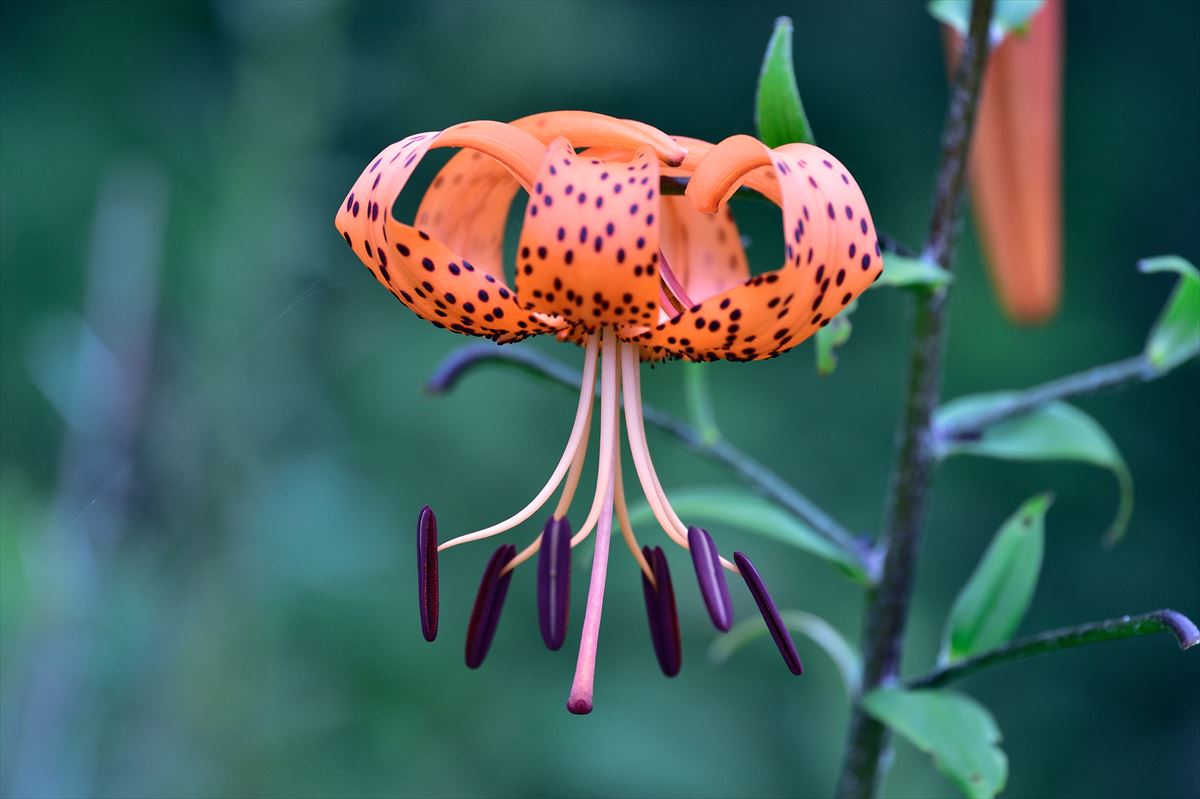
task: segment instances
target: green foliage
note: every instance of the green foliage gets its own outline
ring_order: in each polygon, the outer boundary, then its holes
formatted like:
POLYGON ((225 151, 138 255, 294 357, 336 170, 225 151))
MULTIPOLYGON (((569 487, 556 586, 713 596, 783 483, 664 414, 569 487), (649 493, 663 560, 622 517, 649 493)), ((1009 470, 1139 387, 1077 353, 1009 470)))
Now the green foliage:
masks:
MULTIPOLYGON (((795 714, 835 718, 845 702, 783 672, 767 639, 758 641, 762 675, 739 660, 715 670, 693 656, 681 681, 658 680, 636 572, 614 540, 601 641, 597 712, 584 721, 562 711, 575 644, 554 655, 542 649, 534 606, 535 562, 518 569, 485 675, 462 666, 462 637, 483 566, 496 541, 452 550, 442 558, 442 636, 431 646, 419 635, 410 527, 421 504, 437 508, 445 536, 492 524, 542 486, 566 438, 574 398, 535 371, 482 368, 450 395, 427 397, 418 385, 444 355, 466 342, 410 315, 350 255, 329 219, 359 169, 388 141, 475 117, 502 119, 577 104, 712 138, 746 125, 769 12, 728 3, 693 14, 655 4, 534 4, 430 2, 409 4, 238 3, 230 4, 6 3, 2 20, 3 268, 0 272, 0 674, 0 796, 438 796, 819 795, 829 792, 844 740, 795 714), (90 291, 109 314, 154 320, 138 351, 151 361, 141 403, 113 403, 135 386, 87 374, 71 405, 113 411, 135 445, 102 473, 79 469, 104 454, 39 391, 43 337, 84 313, 90 291), (129 157, 164 176, 161 282, 147 294, 89 271, 94 252, 145 257, 144 226, 111 225, 155 196, 116 205, 107 187, 129 157), (364 29, 386 36, 389 47, 359 47, 364 29), (462 742, 483 734, 488 742, 464 756, 462 742), (466 61, 446 40, 471 41, 466 61), (712 702, 736 684, 737 702, 712 702)), ((1130 154, 1129 169, 1076 170, 1070 189, 1098 213, 1068 214, 1063 234, 1079 273, 1056 325, 1038 333, 989 324, 994 304, 973 269, 960 270, 952 315, 953 384, 1007 386, 1028 379, 1028 360, 1003 355, 1033 345, 1047 375, 1081 365, 1081 332, 1103 318, 1106 341, 1141 341, 1167 293, 1113 291, 1110 254, 1138 250, 1160 227, 1188 255, 1196 252, 1200 197, 1191 151, 1200 120, 1194 57, 1195 4, 1144 4, 1100 48, 1087 42, 1112 26, 1107 14, 1076 14, 1064 115, 1087 120, 1099 104, 1136 121, 1140 147, 1128 150, 1128 125, 1069 126, 1067 147, 1130 154), (1130 174, 1155 176, 1153 206, 1130 204, 1130 174), (1126 223, 1094 229, 1107 208, 1126 223)), ((908 344, 906 307, 886 301, 854 321, 853 370, 819 387, 791 361, 706 365, 732 439, 860 529, 876 521, 908 344)), ((806 4, 797 15, 796 63, 832 65, 804 82, 825 84, 819 117, 839 121, 836 143, 882 225, 915 239, 926 210, 934 126, 947 89, 920 54, 871 43, 936 43, 924 13, 862 14, 843 4, 806 4)), ((1022 678, 989 680, 988 701, 1027 742, 1009 792, 1037 795, 1044 774, 1067 774, 1077 795, 1187 795, 1194 772, 1158 735, 1121 735, 1121 764, 1092 769, 1096 749, 1147 720, 1147 690, 1103 691, 1148 674, 1161 696, 1194 696, 1194 672, 1163 639, 1159 646, 1111 646, 1041 670, 1036 691, 1022 678), (1061 741, 1035 722, 1041 700, 1067 692, 1103 699, 1106 724, 1079 724, 1061 741)), ((1165 422, 1176 445, 1127 452, 1138 472, 1153 462, 1156 487, 1139 508, 1155 522, 1155 541, 1122 576, 1122 593, 1151 602, 1195 594, 1197 537, 1188 492, 1197 479, 1199 368, 1173 371, 1172 386, 1128 393, 1106 406, 1105 422, 1153 437, 1165 422)), ((779 550, 769 580, 830 620, 852 592, 836 571, 779 550)), ((1008 469, 985 492, 940 490, 939 518, 1003 519, 1022 470, 1008 469)), ((655 464, 669 487, 731 481, 721 467, 652 429, 655 464)), ((1122 609, 1105 569, 1079 569, 1055 610, 1064 621, 1122 609)), ((684 553, 674 553, 685 636, 697 643, 706 623, 684 553)), ((950 598, 974 564, 943 553, 952 568, 920 569, 921 591, 950 598)), ((647 399, 681 415, 673 363, 645 373, 647 399)), ((490 351, 549 354, 577 379, 579 350, 547 337, 490 351)), ((777 243, 779 218, 748 202, 738 228, 753 241, 777 243)), ((933 768, 900 776, 910 797, 952 794, 933 768)), ((1160 703, 1162 729, 1189 729, 1188 702, 1160 703)), ((396 211, 412 220, 426 183, 417 175, 396 211)), ((592 542, 576 553, 576 628, 592 542)), ((1088 510, 1056 506, 1055 529, 1076 529, 1088 510)), ((524 544, 540 530, 537 517, 503 539, 524 544)), ((731 584, 740 612, 753 613, 741 586, 731 584)), ((575 512, 586 512, 591 486, 583 485, 575 512)))
MULTIPOLYGON (((731 488, 693 488, 671 492, 671 504, 680 515, 692 520, 731 525, 789 544, 831 562, 856 581, 865 585, 870 581, 862 568, 839 549, 817 534, 806 524, 768 500, 743 489, 731 488)), ((631 521, 635 525, 653 522, 653 516, 648 506, 642 505, 631 510, 631 521)))
POLYGON ((1036 587, 1044 551, 1044 516, 1052 501, 1052 496, 1044 494, 1026 501, 998 531, 969 580, 955 600, 947 623, 940 660, 943 664, 951 663, 1006 642, 1016 630, 1028 609, 1036 587))
MULTIPOLYGON (((820 646, 829 656, 837 668, 849 696, 855 696, 861 687, 862 664, 860 654, 835 628, 822 618, 814 614, 797 610, 784 610, 779 614, 788 629, 806 636, 820 646)), ((716 637, 710 647, 708 654, 713 662, 720 664, 751 642, 767 634, 767 627, 760 617, 745 619, 733 627, 727 634, 716 637)))
POLYGON ((771 148, 792 142, 815 143, 804 109, 795 76, 792 55, 792 20, 786 16, 776 19, 774 30, 765 53, 756 94, 755 117, 759 138, 771 148))
MULTIPOLYGON (((998 0, 995 4, 990 29, 990 35, 993 46, 998 45, 1003 38, 1011 33, 1024 34, 1032 17, 1042 6, 1044 0, 998 0)), ((938 20, 950 26, 964 36, 967 32, 969 24, 971 0, 930 0, 928 7, 929 13, 938 20)))
MULTIPOLYGON (((885 258, 885 267, 879 278, 869 288, 885 287, 890 288, 931 288, 950 284, 954 278, 950 272, 925 259, 909 257, 889 252, 885 258)), ((824 377, 833 373, 837 365, 837 350, 849 341, 853 328, 850 316, 857 308, 857 299, 834 317, 828 326, 819 329, 814 336, 816 364, 818 375, 824 377)))
POLYGON ((921 257, 909 257, 889 252, 884 259, 884 269, 876 282, 870 288, 883 287, 911 288, 932 287, 947 285, 953 281, 953 275, 933 262, 921 257))
POLYGON ((819 376, 824 377, 831 375, 835 370, 837 365, 837 350, 847 342, 853 330, 853 325, 849 317, 857 306, 857 301, 854 301, 831 320, 829 325, 819 328, 814 336, 814 341, 817 372, 819 376))
MULTIPOLYGON (((1106 545, 1114 544, 1124 535, 1133 507, 1133 483, 1127 465, 1112 439, 1097 422, 1084 412, 1064 402, 1052 402, 1025 414, 998 423, 985 430, 977 439, 940 441, 940 457, 964 454, 1018 461, 1074 461, 1092 464, 1110 470, 1118 482, 1119 504, 1113 523, 1105 536, 1106 545)), ((984 416, 995 408, 1006 406, 1014 395, 1001 392, 967 396, 954 400, 938 409, 934 424, 939 428, 957 427, 973 418, 984 416)))
POLYGON ((1138 267, 1143 273, 1174 272, 1180 275, 1173 292, 1151 332, 1146 345, 1145 354, 1154 367, 1164 373, 1200 354, 1200 273, 1193 264, 1178 256, 1162 256, 1140 260, 1138 267))
POLYGON ((972 699, 956 692, 937 690, 910 691, 884 689, 871 692, 861 700, 864 709, 922 751, 930 754, 936 767, 967 796, 973 799, 988 799, 1003 790, 1007 777, 1007 758, 997 745, 1001 737, 998 727, 988 711, 972 699))

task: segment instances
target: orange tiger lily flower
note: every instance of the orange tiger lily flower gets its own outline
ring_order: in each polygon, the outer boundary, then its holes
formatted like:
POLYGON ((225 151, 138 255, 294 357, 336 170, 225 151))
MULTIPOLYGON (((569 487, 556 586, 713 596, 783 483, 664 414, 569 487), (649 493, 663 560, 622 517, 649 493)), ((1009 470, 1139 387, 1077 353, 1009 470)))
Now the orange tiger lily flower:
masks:
POLYGON ((520 512, 492 526, 439 543, 434 513, 426 506, 417 519, 418 588, 423 634, 433 641, 438 623, 438 551, 507 532, 534 516, 562 486, 560 497, 541 534, 519 553, 513 545, 500 546, 489 560, 468 626, 467 666, 478 667, 488 652, 514 567, 537 554, 539 622, 548 647, 561 648, 567 630, 571 549, 597 532, 576 670, 567 709, 584 714, 592 709, 595 660, 614 514, 624 539, 641 571, 652 642, 662 670, 672 677, 680 668, 679 628, 670 573, 662 549, 640 546, 629 521, 620 459, 621 413, 636 476, 659 527, 691 554, 703 600, 717 629, 728 631, 734 614, 724 571, 742 575, 790 670, 801 673, 800 658, 758 573, 742 553, 723 559, 707 530, 687 525, 672 508, 650 457, 641 406, 640 364, 644 359, 753 360, 777 356, 800 343, 859 295, 882 271, 882 260, 865 200, 847 170, 822 149, 796 143, 773 150, 745 135, 714 144, 672 137, 644 124, 581 112, 555 112, 506 123, 472 122, 408 138, 385 149, 360 175, 337 214, 335 225, 369 270, 407 307, 439 327, 504 343, 547 332, 585 346, 582 388, 567 445, 547 483, 520 512), (787 240, 787 262, 776 271, 752 277, 726 200, 744 183, 781 205, 787 240), (410 226, 392 217, 392 205, 422 156, 433 147, 462 147, 434 178, 410 226), (581 479, 594 415, 600 418, 598 477, 588 515, 576 533, 565 518, 581 479), (514 285, 506 281, 502 256, 505 221, 520 188, 529 195, 517 248, 514 285), (689 177, 686 196, 660 196, 662 176, 689 177))
MULTIPOLYGON (((1061 0, 1047 0, 1031 19, 1025 34, 1008 35, 989 58, 970 161, 974 208, 992 279, 1005 312, 1018 323, 1039 323, 1054 315, 1060 301, 1062 264, 1061 155, 1062 82, 1065 3, 1061 0)), ((951 64, 956 63, 962 45, 960 35, 948 31, 945 38, 951 64)))

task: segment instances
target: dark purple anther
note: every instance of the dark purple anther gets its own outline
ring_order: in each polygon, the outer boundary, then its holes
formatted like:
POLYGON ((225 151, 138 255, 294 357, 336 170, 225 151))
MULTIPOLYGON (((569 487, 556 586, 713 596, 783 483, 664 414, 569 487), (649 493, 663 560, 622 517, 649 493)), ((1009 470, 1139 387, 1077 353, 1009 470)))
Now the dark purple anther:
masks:
POLYGON ((776 606, 769 594, 759 574, 751 562, 741 552, 734 552, 735 562, 757 604, 761 614, 789 670, 796 675, 800 675, 803 669, 800 658, 789 632, 783 622, 776 606))
POLYGON ((512 545, 503 545, 495 551, 488 563, 483 576, 469 622, 466 645, 466 665, 473 670, 481 665, 492 643, 512 575, 511 571, 504 573, 503 568, 516 556, 516 548, 512 545))
POLYGON ((718 551, 710 535, 706 530, 696 527, 688 527, 688 543, 702 596, 711 618, 717 629, 725 633, 731 628, 733 614, 731 597, 718 551))
POLYGON ((560 649, 564 642, 568 623, 572 528, 567 518, 556 519, 553 515, 544 526, 538 560, 538 585, 537 592, 539 623, 543 639, 547 647, 553 651, 560 649))
POLYGON ((681 640, 676 607, 667 560, 661 548, 643 547, 643 554, 653 573, 657 585, 653 585, 643 572, 642 579, 651 638, 660 667, 666 676, 672 677, 679 673, 681 666, 681 640))
POLYGON ((426 506, 420 510, 417 527, 417 555, 419 604, 422 630, 425 640, 431 642, 435 640, 438 628, 439 607, 438 560, 438 547, 436 518, 430 507, 426 506))

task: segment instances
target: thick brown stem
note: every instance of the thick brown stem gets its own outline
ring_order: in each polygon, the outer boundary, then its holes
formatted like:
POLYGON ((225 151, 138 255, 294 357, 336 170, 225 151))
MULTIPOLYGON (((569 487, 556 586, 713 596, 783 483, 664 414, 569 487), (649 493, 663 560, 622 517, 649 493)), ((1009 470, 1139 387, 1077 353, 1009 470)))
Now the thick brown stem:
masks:
MULTIPOLYGON (((882 542, 884 557, 880 582, 869 596, 865 619, 863 693, 895 681, 899 672, 906 623, 936 458, 932 434, 932 416, 939 402, 948 292, 945 287, 918 294, 904 411, 882 542)), ((969 149, 989 45, 988 33, 993 0, 974 0, 967 40, 952 84, 950 105, 943 133, 941 158, 936 183, 932 220, 925 246, 925 256, 949 270, 958 229, 969 149)), ((844 799, 874 797, 878 790, 888 738, 886 727, 856 706, 853 712, 837 794, 844 799)))

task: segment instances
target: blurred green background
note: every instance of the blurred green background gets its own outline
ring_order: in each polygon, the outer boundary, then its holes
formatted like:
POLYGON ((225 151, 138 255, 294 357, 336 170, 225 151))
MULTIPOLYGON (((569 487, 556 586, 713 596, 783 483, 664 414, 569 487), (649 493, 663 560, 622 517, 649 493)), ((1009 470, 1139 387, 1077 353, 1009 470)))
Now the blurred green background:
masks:
MULTIPOLYGON (((419 506, 433 504, 445 535, 487 524, 520 507, 553 467, 569 426, 573 397, 505 370, 481 370, 449 397, 426 397, 421 384, 438 360, 467 342, 408 315, 357 263, 331 225, 336 206, 365 163, 389 141, 458 122, 570 107, 601 111, 712 140, 752 129, 752 91, 774 16, 794 16, 798 78, 817 138, 855 172, 881 228, 915 245, 925 226, 946 92, 938 29, 918 2, 709 4, 639 3, 104 3, 5 4, 0 22, 0 257, 0 421, 0 792, 7 796, 819 796, 832 792, 847 719, 846 701, 831 661, 804 639, 807 675, 795 681, 765 639, 716 668, 704 658, 712 634, 681 551, 672 551, 685 645, 683 674, 664 680, 651 653, 636 569, 615 546, 599 656, 596 713, 581 719, 564 712, 575 652, 547 653, 538 639, 532 570, 518 572, 492 653, 479 673, 462 665, 462 636, 489 545, 461 548, 442 557, 442 635, 433 647, 422 642, 415 605, 412 527, 419 506)), ((1172 283, 1134 271, 1136 258, 1170 252, 1200 258, 1200 6, 1192 2, 1070 5, 1065 114, 1066 291, 1062 313, 1044 328, 1013 329, 997 311, 969 229, 962 242, 946 378, 947 396, 1026 385, 1137 352, 1172 283)), ((1024 632, 1165 606, 1200 615, 1199 371, 1194 364, 1162 382, 1083 400, 1125 452, 1139 495, 1128 539, 1112 553, 1097 545, 1117 502, 1112 476, 1084 466, 952 461, 940 473, 912 616, 908 670, 931 663, 946 610, 998 524, 1032 493, 1054 489, 1043 578, 1024 632)), ((1162 636, 1082 649, 990 672, 962 685, 996 714, 1011 763, 1008 797, 1195 796, 1200 792, 1200 660, 1162 636)), ((859 532, 878 528, 898 409, 908 321, 905 297, 881 290, 861 301, 854 335, 833 378, 814 376, 811 344, 771 363, 715 365, 710 372, 723 431, 859 532)), ((772 542, 721 529, 719 545, 751 551, 782 605, 816 612, 857 637, 862 596, 828 565, 772 542)), ((732 483, 728 475, 651 431, 666 489, 732 483)), ((921 754, 900 743, 886 792, 903 798, 954 794, 921 754)), ((779 217, 761 205, 738 210, 758 270, 776 264, 779 217)), ((667 366, 646 376, 648 400, 683 412, 679 367, 667 366)), ((578 350, 538 340, 524 344, 578 364, 578 350)), ((585 579, 577 576, 575 637, 585 579)))

